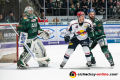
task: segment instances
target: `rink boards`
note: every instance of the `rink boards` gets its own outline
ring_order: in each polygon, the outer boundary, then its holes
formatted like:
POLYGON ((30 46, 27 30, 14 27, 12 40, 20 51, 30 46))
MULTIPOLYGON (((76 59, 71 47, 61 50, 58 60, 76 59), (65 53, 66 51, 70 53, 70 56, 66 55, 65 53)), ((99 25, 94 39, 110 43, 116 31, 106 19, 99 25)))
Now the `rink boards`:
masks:
MULTIPOLYGON (((44 40, 40 38, 42 41, 44 45, 55 45, 62 44, 66 44, 64 41, 64 37, 66 33, 66 28, 67 30, 68 25, 41 25, 40 27, 44 30, 48 32, 50 34, 50 38, 48 40, 44 40)), ((15 47, 16 46, 15 41, 14 37, 15 39, 16 37, 14 36, 16 36, 13 31, 9 30, 11 29, 9 25, 6 29, 6 26, 1 26, 3 27, 0 27, 0 49, 5 48, 15 47), (7 41, 5 40, 6 38, 6 36, 8 40, 7 41), (12 42, 7 42, 11 40, 12 40, 12 42)), ((113 25, 109 24, 111 25, 107 24, 104 24, 104 31, 106 35, 108 43, 120 43, 120 25, 118 24, 111 24, 113 25)), ((72 38, 73 34, 73 32, 71 36, 72 38)))

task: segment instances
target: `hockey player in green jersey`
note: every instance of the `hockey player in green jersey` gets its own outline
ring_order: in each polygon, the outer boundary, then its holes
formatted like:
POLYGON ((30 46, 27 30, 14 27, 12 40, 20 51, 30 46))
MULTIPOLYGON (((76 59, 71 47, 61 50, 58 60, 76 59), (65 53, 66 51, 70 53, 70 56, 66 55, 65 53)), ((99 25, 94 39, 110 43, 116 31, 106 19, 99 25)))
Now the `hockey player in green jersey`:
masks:
MULTIPOLYGON (((46 57, 46 51, 42 42, 37 36, 39 36, 43 37, 44 40, 44 35, 46 34, 48 37, 49 39, 49 34, 43 30, 41 29, 36 16, 33 15, 33 8, 29 6, 27 6, 24 11, 24 12, 26 16, 23 18, 22 19, 20 22, 18 27, 17 30, 19 34, 22 32, 27 33, 28 36, 26 42, 29 47, 29 48, 33 48, 31 49, 35 54, 35 55, 37 58, 46 57), (33 42, 32 42, 33 40, 36 41, 36 45, 35 43, 33 47, 33 42), (45 34, 43 34, 44 32, 45 34)), ((17 63, 17 67, 20 68, 27 68, 29 67, 27 63, 31 57, 31 53, 30 55, 27 50, 24 46, 23 44, 24 50, 22 54, 21 54, 19 59, 17 63)), ((38 61, 39 66, 46 66, 48 65, 43 63, 39 61, 38 61)), ((20 37, 21 39, 21 36, 20 37)))
POLYGON ((92 64, 96 64, 95 58, 93 57, 93 53, 91 51, 97 44, 99 44, 103 53, 105 54, 105 56, 109 62, 111 66, 114 66, 114 63, 113 58, 111 54, 108 49, 108 46, 106 36, 104 32, 103 24, 102 21, 97 18, 95 18, 95 13, 94 9, 90 9, 88 12, 89 19, 91 20, 93 25, 94 31, 94 33, 92 33, 88 34, 90 38, 89 46, 90 50, 91 56, 91 62, 92 64))

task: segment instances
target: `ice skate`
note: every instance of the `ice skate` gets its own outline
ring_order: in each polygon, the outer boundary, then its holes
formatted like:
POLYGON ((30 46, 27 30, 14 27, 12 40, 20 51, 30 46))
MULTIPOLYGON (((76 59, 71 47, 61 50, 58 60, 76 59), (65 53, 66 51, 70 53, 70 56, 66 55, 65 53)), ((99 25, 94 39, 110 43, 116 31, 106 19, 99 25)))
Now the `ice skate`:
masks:
POLYGON ((18 60, 17 64, 17 68, 20 69, 26 69, 30 66, 29 65, 25 63, 21 60, 18 60))
POLYGON ((112 68, 114 68, 114 61, 110 62, 111 69, 112 68))
POLYGON ((88 60, 87 64, 88 68, 91 68, 92 65, 90 60, 89 62, 88 60))
MULTIPOLYGON (((92 66, 96 66, 96 62, 94 56, 93 59, 91 61, 92 66)), ((88 65, 88 63, 85 64, 88 65)))
POLYGON ((60 65, 60 68, 63 68, 64 67, 66 63, 62 62, 60 65))

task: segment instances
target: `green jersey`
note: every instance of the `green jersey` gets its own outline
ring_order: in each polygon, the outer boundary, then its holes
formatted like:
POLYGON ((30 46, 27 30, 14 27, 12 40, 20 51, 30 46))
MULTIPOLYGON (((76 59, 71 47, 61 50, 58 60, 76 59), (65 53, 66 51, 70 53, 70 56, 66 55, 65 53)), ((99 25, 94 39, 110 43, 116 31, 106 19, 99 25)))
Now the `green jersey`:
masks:
POLYGON ((90 35, 89 34, 90 38, 98 39, 96 40, 103 38, 105 38, 106 37, 104 31, 103 25, 102 21, 97 18, 95 18, 92 22, 94 30, 94 34, 92 34, 93 35, 95 36, 91 36, 91 34, 90 35))
MULTIPOLYGON (((33 15, 34 16, 28 17, 21 18, 23 19, 21 20, 17 29, 18 32, 21 33, 19 32, 24 32, 28 33, 28 39, 30 39, 35 38, 38 34, 38 30, 40 30, 40 26, 38 22, 37 17, 33 15)), ((41 28, 41 30, 42 30, 42 29, 41 28)))

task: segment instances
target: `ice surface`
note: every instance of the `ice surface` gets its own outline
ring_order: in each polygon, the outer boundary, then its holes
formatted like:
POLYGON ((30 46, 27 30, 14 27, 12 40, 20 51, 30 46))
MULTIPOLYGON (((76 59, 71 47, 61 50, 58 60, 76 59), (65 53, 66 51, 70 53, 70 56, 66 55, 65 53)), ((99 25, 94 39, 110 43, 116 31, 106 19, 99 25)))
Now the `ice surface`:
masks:
MULTIPOLYGON (((30 68, 22 70, 21 69, 17 69, 16 63, 0 63, 0 80, 120 80, 120 43, 109 43, 108 46, 109 46, 109 50, 111 53, 113 57, 115 64, 115 66, 112 70, 110 66, 110 65, 104 55, 101 51, 99 45, 96 46, 93 51, 92 51, 95 57, 97 64, 90 69, 87 68, 86 63, 87 62, 81 46, 78 46, 74 52, 71 56, 67 63, 63 69, 60 69, 59 65, 60 65, 63 59, 63 57, 67 49, 68 45, 49 45, 45 46, 47 53, 48 57, 50 57, 51 61, 49 65, 49 67, 38 67, 38 66, 37 62, 33 60, 33 58, 32 57, 28 63, 30 67, 30 68), (70 78, 69 74, 71 71, 75 71, 77 73, 118 73, 118 75, 116 76, 82 76, 77 76, 74 78, 70 78)), ((22 53, 22 48, 19 48, 20 53, 22 53)))

